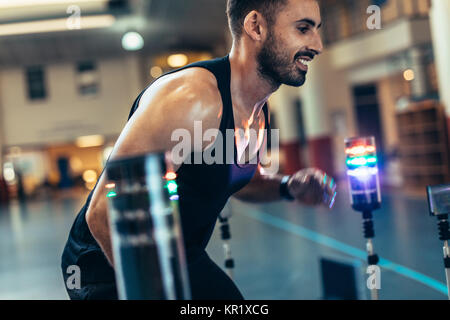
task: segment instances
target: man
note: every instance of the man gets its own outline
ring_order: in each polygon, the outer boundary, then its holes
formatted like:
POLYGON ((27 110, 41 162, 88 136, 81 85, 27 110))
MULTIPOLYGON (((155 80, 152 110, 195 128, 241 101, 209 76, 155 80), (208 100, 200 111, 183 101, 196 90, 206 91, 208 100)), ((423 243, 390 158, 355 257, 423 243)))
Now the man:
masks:
MULTIPOLYGON (((178 142, 171 139, 173 131, 184 128, 194 137, 194 122, 201 122, 203 130, 216 129, 225 136, 226 129, 269 129, 269 114, 266 103, 271 94, 282 84, 299 87, 304 84, 309 62, 324 49, 319 34, 321 23, 319 6, 315 0, 228 0, 227 12, 234 43, 227 57, 190 65, 159 78, 139 96, 134 105, 128 122, 121 134, 111 155, 111 159, 162 150, 171 151, 178 142)), ((255 202, 291 199, 310 205, 318 205, 324 202, 324 197, 333 197, 335 193, 334 186, 327 187, 325 173, 315 169, 303 170, 289 177, 278 175, 266 176, 261 173, 257 164, 239 164, 238 158, 259 159, 260 144, 249 143, 247 135, 237 137, 232 142, 237 155, 235 164, 175 164, 180 198, 180 211, 187 258, 191 291, 194 299, 243 299, 242 295, 232 281, 208 256, 205 250, 218 216, 231 194, 242 200, 255 202)), ((117 299, 113 267, 113 260, 108 221, 105 186, 106 180, 104 173, 74 223, 64 252, 62 265, 64 276, 68 265, 78 265, 81 269, 81 290, 67 290, 72 299, 117 299)), ((192 154, 203 154, 210 143, 192 141, 192 154)))

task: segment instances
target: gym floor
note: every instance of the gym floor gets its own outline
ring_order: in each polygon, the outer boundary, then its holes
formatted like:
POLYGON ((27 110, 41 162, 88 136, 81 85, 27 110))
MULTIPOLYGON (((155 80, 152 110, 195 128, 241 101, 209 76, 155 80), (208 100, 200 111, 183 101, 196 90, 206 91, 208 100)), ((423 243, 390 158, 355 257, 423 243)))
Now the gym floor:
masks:
MULTIPOLYGON (((246 299, 320 299, 322 295, 322 284, 319 260, 324 257, 357 265, 360 287, 364 288, 367 277, 365 273, 365 241, 362 234, 362 215, 350 209, 348 196, 342 186, 333 210, 315 209, 288 203, 276 203, 261 205, 251 205, 232 200, 229 205, 233 213, 231 220, 232 252, 236 265, 234 278, 246 299)), ((60 269, 60 256, 75 215, 84 201, 85 196, 68 194, 51 200, 30 201, 25 205, 11 204, 9 208, 0 209, 0 248, 2 257, 9 257, 0 260, 0 299, 67 299, 60 269)), ((446 299, 445 277, 442 258, 442 243, 438 238, 436 220, 428 216, 426 198, 413 198, 394 192, 385 192, 382 209, 374 213, 376 237, 374 241, 375 250, 381 257, 381 299, 446 299)), ((208 249, 209 254, 219 265, 223 264, 223 249, 217 227, 208 249)), ((361 289, 359 297, 363 300, 368 294, 367 290, 361 289)))

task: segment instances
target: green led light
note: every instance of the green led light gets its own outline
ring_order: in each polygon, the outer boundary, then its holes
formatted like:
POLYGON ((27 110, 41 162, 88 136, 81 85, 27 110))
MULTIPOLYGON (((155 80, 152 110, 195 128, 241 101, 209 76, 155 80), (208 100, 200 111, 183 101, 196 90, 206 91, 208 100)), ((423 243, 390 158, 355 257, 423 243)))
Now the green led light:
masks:
POLYGON ((363 166, 367 164, 367 159, 364 157, 359 157, 355 158, 347 160, 347 164, 350 165, 359 166, 363 166))
POLYGON ((114 191, 110 191, 109 193, 108 191, 107 197, 110 198, 118 196, 116 195, 118 194, 114 191))
POLYGON ((177 192, 178 186, 176 182, 174 181, 169 181, 166 185, 167 188, 170 194, 176 194, 177 192))
POLYGON ((356 166, 364 166, 368 164, 373 164, 377 162, 377 158, 372 156, 371 157, 367 157, 358 157, 350 159, 347 160, 347 165, 356 166))

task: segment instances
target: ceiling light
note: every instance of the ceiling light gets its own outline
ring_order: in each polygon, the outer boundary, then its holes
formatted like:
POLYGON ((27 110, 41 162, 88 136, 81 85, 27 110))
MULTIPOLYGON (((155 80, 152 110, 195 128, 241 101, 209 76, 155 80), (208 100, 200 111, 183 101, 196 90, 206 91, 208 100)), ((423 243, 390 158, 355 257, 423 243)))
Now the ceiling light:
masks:
POLYGON ((187 64, 188 62, 188 57, 184 54, 173 54, 175 55, 170 55, 167 60, 169 66, 174 68, 181 67, 187 64))
POLYGON ((75 142, 76 146, 81 148, 94 147, 100 146, 104 144, 104 137, 100 135, 93 135, 91 136, 85 136, 77 138, 75 142))
MULTIPOLYGON (((41 33, 64 31, 70 31, 67 25, 67 18, 62 18, 60 19, 56 19, 35 21, 4 24, 0 24, 0 36, 41 33)), ((80 26, 81 24, 81 29, 85 29, 104 28, 113 25, 115 21, 115 17, 111 15, 98 15, 92 16, 81 17, 80 26)))
POLYGON ((125 50, 130 51, 136 51, 142 49, 144 46, 144 40, 142 36, 139 33, 135 32, 127 32, 122 38, 122 46, 125 50))
POLYGON ((404 74, 403 75, 405 80, 408 81, 413 81, 415 78, 415 74, 413 70, 411 69, 407 69, 409 70, 404 71, 404 74))
POLYGON ((0 9, 13 8, 25 7, 29 6, 48 5, 74 4, 86 2, 98 2, 105 3, 109 1, 107 0, 0 0, 0 9))

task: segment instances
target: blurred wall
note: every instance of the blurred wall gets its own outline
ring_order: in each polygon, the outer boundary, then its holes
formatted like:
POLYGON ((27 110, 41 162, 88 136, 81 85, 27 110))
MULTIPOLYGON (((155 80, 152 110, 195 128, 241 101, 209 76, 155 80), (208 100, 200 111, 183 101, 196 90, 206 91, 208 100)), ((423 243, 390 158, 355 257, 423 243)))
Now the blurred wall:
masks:
MULTIPOLYGON (((323 54, 317 57, 312 64, 307 76, 307 80, 305 84, 301 89, 301 94, 304 105, 304 115, 307 139, 310 145, 314 140, 326 138, 330 140, 333 151, 330 160, 334 169, 334 173, 338 176, 342 175, 345 171, 345 157, 342 151, 344 147, 344 139, 356 134, 355 125, 355 119, 350 85, 345 71, 340 71, 333 65, 331 53, 326 49, 323 54)), ((327 157, 325 152, 322 157, 327 157)), ((312 165, 317 165, 312 161, 312 165)))
POLYGON ((431 43, 430 23, 428 18, 420 18, 414 19, 404 18, 396 21, 384 27, 380 30, 370 30, 363 34, 365 36, 354 37, 345 41, 341 41, 331 46, 329 49, 334 66, 338 69, 350 68, 356 66, 363 66, 368 63, 399 53, 419 45, 431 43))
POLYGON ((2 98, 2 92, 0 87, 0 181, 1 183, 3 168, 3 155, 4 135, 4 127, 3 123, 4 115, 3 117, 2 98))
POLYGON ((404 79, 402 74, 401 73, 381 79, 379 81, 377 85, 378 98, 380 103, 380 114, 382 121, 382 126, 385 150, 391 150, 400 144, 397 126, 396 113, 396 108, 397 100, 402 97, 409 97, 410 93, 410 88, 408 84, 404 79))
POLYGON ((433 44, 435 53, 438 79, 439 85, 441 102, 445 105, 448 124, 448 132, 450 137, 450 59, 450 1, 446 0, 432 0, 432 9, 430 13, 432 25, 433 44))
POLYGON ((50 166, 48 176, 50 182, 56 184, 60 178, 57 166, 57 160, 60 158, 67 158, 70 163, 70 169, 72 177, 81 176, 85 170, 94 170, 99 176, 102 170, 102 147, 79 148, 72 145, 61 145, 59 146, 51 146, 46 149, 46 154, 49 160, 50 166))
POLYGON ((137 57, 129 56, 125 58, 108 59, 96 61, 99 75, 99 93, 95 96, 79 96, 77 83, 75 63, 45 65, 45 75, 47 87, 47 98, 42 101, 28 101, 25 74, 24 68, 13 68, 0 71, 0 92, 7 93, 0 96, 0 103, 3 108, 1 124, 4 134, 4 145, 10 146, 72 142, 79 136, 98 134, 106 136, 115 136, 119 134, 126 121, 132 103, 143 87, 139 65, 137 57))

